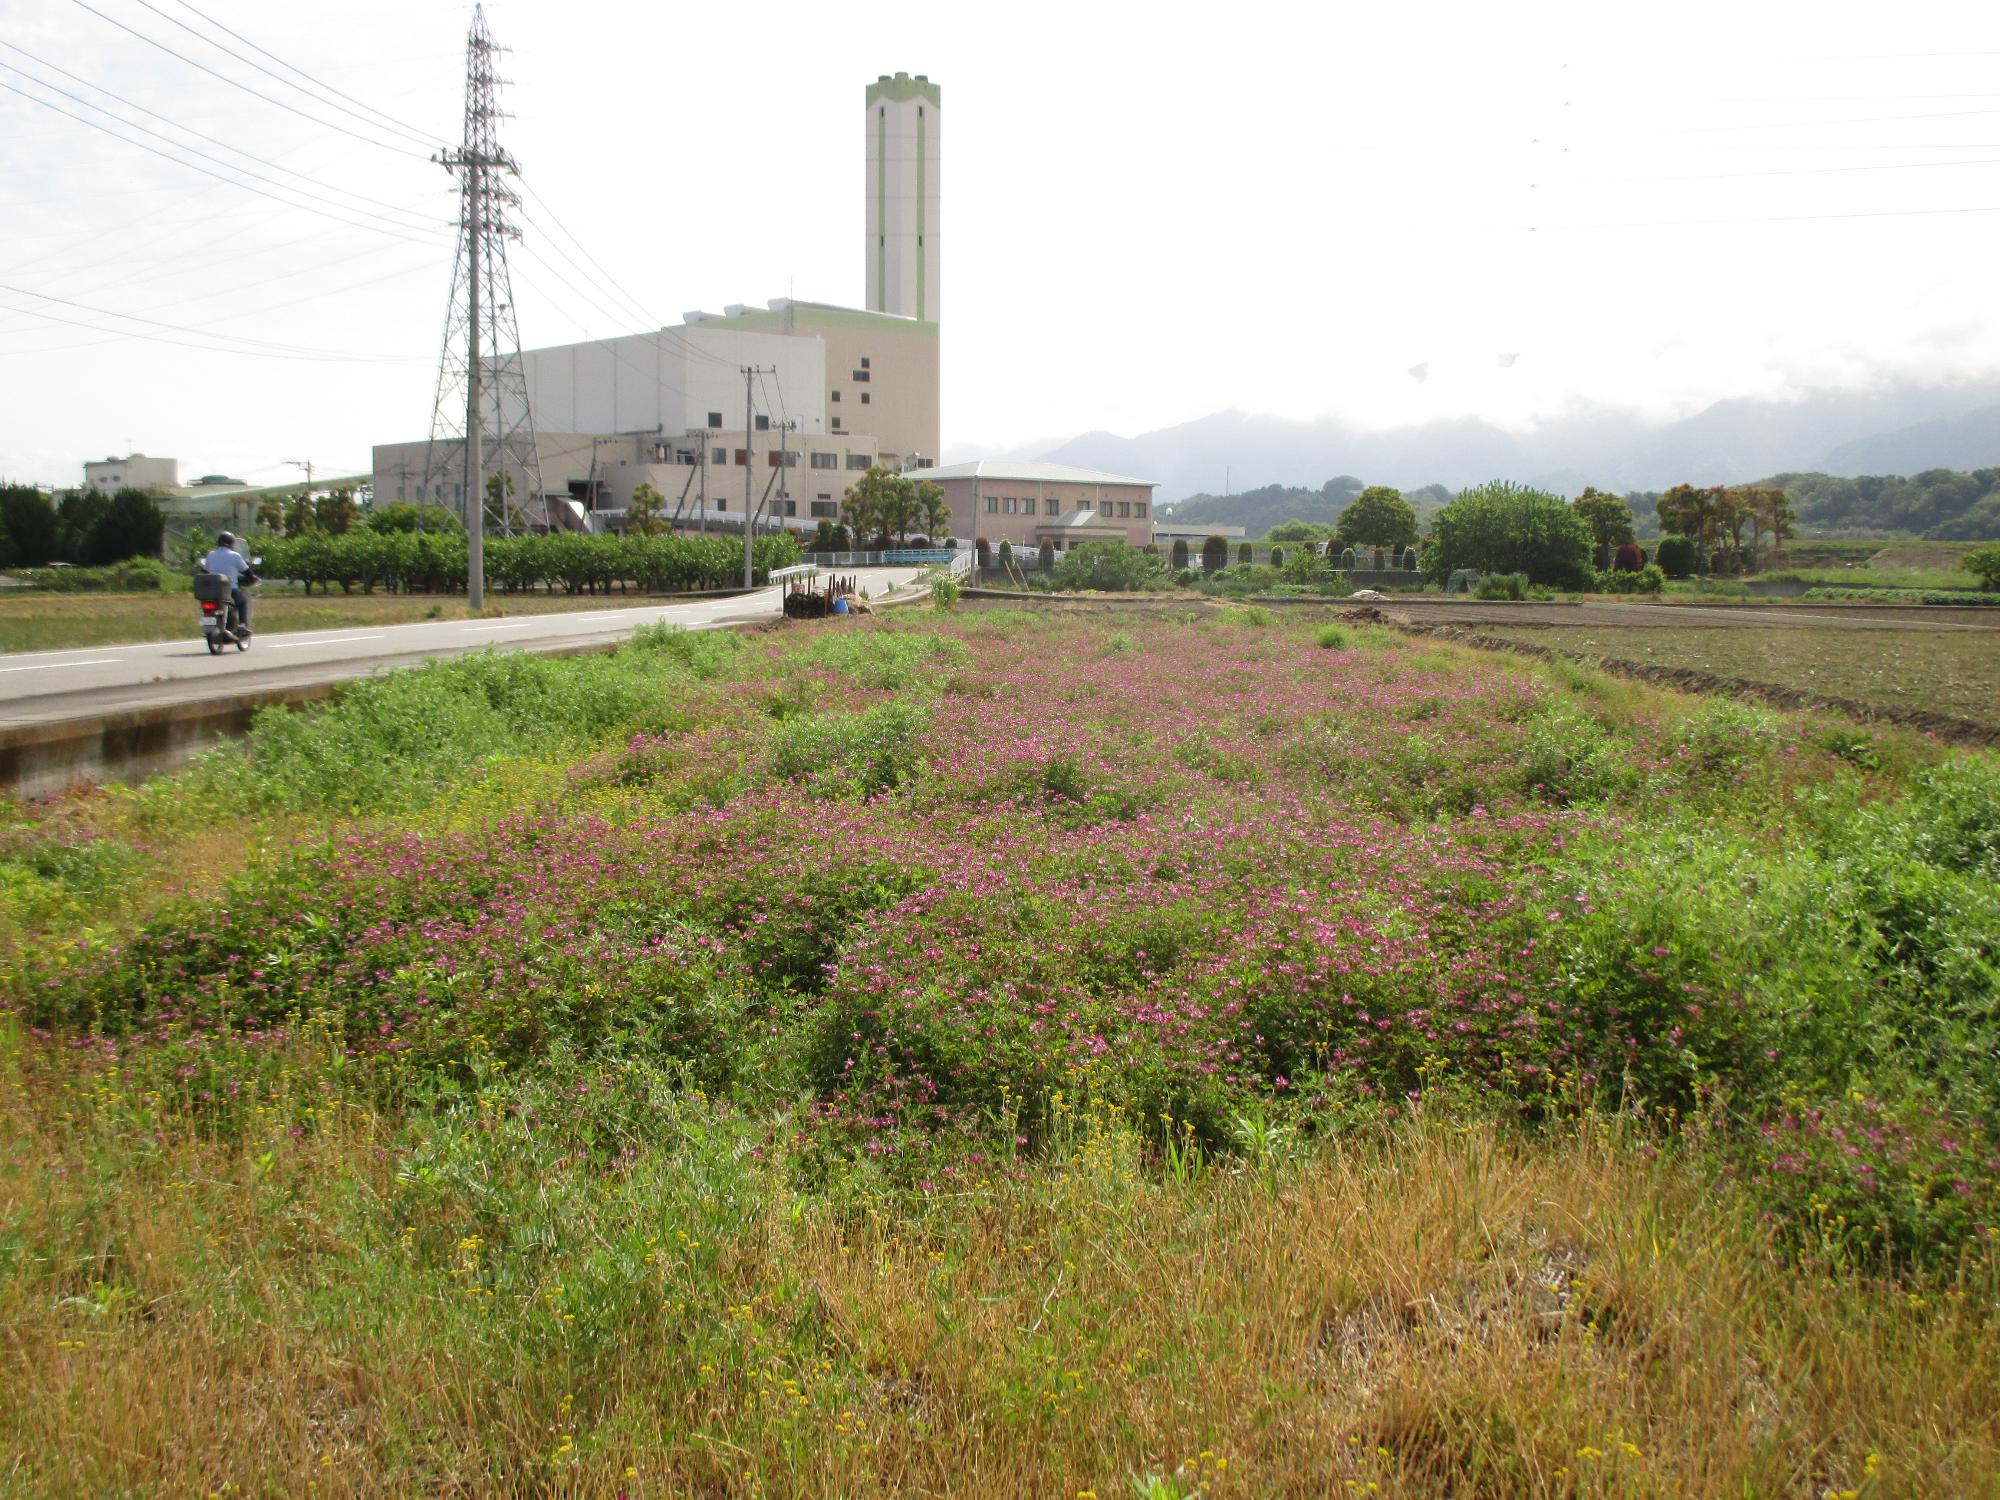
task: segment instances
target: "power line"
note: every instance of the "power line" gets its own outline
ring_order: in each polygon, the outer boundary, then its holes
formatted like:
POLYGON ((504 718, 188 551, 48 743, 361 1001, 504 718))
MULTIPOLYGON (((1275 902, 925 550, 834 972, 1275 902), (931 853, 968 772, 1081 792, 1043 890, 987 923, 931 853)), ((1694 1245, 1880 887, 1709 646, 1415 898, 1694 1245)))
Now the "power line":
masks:
MULTIPOLYGON (((209 343, 198 343, 139 330, 118 329, 42 311, 0 304, 7 311, 39 318, 51 322, 115 335, 122 339, 138 339, 193 349, 207 353, 306 361, 405 365, 425 363, 412 357, 367 356, 343 351, 313 351, 291 352, 281 349, 231 348, 209 343)), ((198 328, 181 330, 205 337, 229 337, 224 335, 205 335, 198 328)), ((115 317, 130 316, 122 314, 106 314, 115 317)), ((176 325, 160 324, 170 328, 176 325)))
MULTIPOLYGON (((91 83, 0 38, 0 43, 36 62, 189 135, 211 143, 251 161, 297 178, 309 187, 321 192, 338 194, 355 199, 358 203, 396 213, 408 212, 384 201, 322 182, 186 126, 91 83)), ((1 66, 41 87, 110 118, 126 128, 139 131, 169 145, 259 181, 293 192, 299 189, 234 164, 176 140, 135 121, 125 120, 82 96, 38 78, 11 63, 0 61, 1 66)))
MULTIPOLYGON (((231 313, 187 330, 205 336, 217 324, 245 317, 260 316, 304 303, 338 295, 434 269, 431 264, 425 263, 338 287, 319 290, 285 302, 231 313)), ((109 339, 27 349, 9 349, 9 353, 47 354, 100 346, 127 335, 115 334, 109 339)), ((398 357, 383 362, 404 364, 415 360, 398 357)), ((31 310, 24 310, 29 317, 44 316, 31 310)), ((228 350, 216 350, 212 352, 240 352, 228 350)))
POLYGON ((1680 133, 1717 133, 1738 130, 1797 128, 1814 128, 1831 125, 1894 122, 2000 114, 2000 107, 1886 116, 1852 117, 1831 120, 1799 121, 1749 122, 1738 124, 1690 127, 1680 133))
MULTIPOLYGON (((1560 226, 1566 230, 1602 229, 1701 227, 1724 225, 1958 215, 2000 212, 2000 205, 1951 208, 1870 211, 1778 216, 1751 216, 1690 220, 1630 221, 1560 226)), ((1530 225, 1530 232, 1537 231, 1540 227, 1530 225)))
MULTIPOLYGON (((324 208, 279 197, 275 194, 249 185, 239 179, 226 176, 142 141, 121 134, 98 122, 76 114, 50 101, 41 99, 14 85, 0 79, 0 89, 6 89, 42 107, 76 121, 122 142, 139 148, 167 160, 293 208, 313 213, 349 227, 366 229, 413 243, 425 243, 412 235, 399 233, 392 227, 345 218, 324 208)), ((177 150, 190 151, 194 149, 174 143, 177 150)), ((244 170, 220 163, 230 170, 240 172, 244 170)))
POLYGON ((262 101, 283 109, 324 128, 331 129, 391 152, 427 159, 426 153, 363 134, 337 122, 323 119, 280 99, 275 98, 188 56, 183 53, 90 5, 87 0, 71 0, 75 4, 101 19, 196 69, 262 101))
MULTIPOLYGON (((182 333, 201 334, 202 330, 136 315, 88 305, 68 298, 59 297, 0 282, 0 292, 29 297, 71 308, 96 316, 107 316, 182 333)), ((328 351, 229 334, 216 334, 208 336, 271 350, 339 359, 370 359, 374 358, 345 351, 328 351)))
POLYGON ((1687 181, 1713 181, 1746 178, 1957 167, 2000 164, 2000 158, 1978 158, 1927 162, 1867 163, 1850 165, 1773 169, 1740 172, 1669 175, 1618 179, 1630 183, 1653 183, 1687 181))
MULTIPOLYGON (((292 72, 306 79, 320 89, 352 104, 358 105, 368 114, 376 116, 382 122, 409 138, 427 147, 432 145, 441 138, 435 134, 407 124, 351 95, 320 80, 203 12, 186 0, 177 0, 182 7, 225 34, 240 42, 292 72)), ((300 87, 281 76, 233 52, 228 53, 240 60, 295 88, 300 87)), ((159 10, 147 0, 138 0, 142 5, 196 35, 201 35, 159 10)), ((351 110, 342 111, 371 124, 376 123, 351 110)), ((343 107, 331 100, 321 100, 338 108, 343 107)), ((204 37, 211 45, 220 46, 211 39, 204 37)), ((307 91, 300 88, 301 92, 308 92, 308 97, 314 97, 307 91)))

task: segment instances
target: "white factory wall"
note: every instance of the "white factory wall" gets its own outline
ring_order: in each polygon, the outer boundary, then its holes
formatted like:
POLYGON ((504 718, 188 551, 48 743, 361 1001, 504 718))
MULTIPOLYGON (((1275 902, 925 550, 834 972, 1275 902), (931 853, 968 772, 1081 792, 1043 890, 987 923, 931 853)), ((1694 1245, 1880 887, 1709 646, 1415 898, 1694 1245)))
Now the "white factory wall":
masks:
POLYGON ((533 419, 538 429, 611 434, 658 430, 674 436, 709 425, 709 414, 720 413, 724 425, 741 426, 744 407, 743 366, 776 367, 752 392, 756 412, 777 420, 781 414, 799 421, 801 435, 825 431, 825 344, 818 338, 694 326, 523 352, 533 419))

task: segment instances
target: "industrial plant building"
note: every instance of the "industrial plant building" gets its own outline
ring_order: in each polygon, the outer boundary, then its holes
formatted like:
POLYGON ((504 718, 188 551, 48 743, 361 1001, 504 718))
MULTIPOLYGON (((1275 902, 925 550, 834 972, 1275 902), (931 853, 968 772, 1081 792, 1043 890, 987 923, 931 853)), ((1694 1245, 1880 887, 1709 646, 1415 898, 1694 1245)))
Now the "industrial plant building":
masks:
MULTIPOLYGON (((635 490, 646 483, 663 497, 663 513, 685 525, 740 525, 746 499, 759 518, 805 530, 837 515, 848 484, 871 465, 906 470, 933 468, 939 449, 939 87, 922 75, 885 75, 866 89, 865 309, 784 298, 766 304, 684 314, 680 325, 613 338, 521 351, 520 368, 534 440, 532 469, 524 447, 492 456, 508 473, 512 506, 525 526, 593 530, 621 526, 635 490)), ((375 501, 441 504, 464 517, 463 443, 418 441, 377 445, 373 455, 375 501)))

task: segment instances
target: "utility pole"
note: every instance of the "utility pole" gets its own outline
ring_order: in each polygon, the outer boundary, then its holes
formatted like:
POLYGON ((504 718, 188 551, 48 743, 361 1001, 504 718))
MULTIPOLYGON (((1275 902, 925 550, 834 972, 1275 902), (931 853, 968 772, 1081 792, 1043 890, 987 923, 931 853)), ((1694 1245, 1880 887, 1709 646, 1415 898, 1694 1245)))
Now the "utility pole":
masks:
POLYGON ((288 466, 298 467, 302 469, 306 475, 305 486, 305 494, 307 499, 311 498, 312 483, 315 466, 312 460, 304 461, 285 461, 288 466))
POLYGON ((700 482, 698 500, 698 534, 705 536, 708 506, 706 487, 709 458, 709 441, 715 434, 705 428, 701 434, 701 445, 699 455, 700 482))
POLYGON ((481 7, 475 7, 467 45, 465 112, 462 143, 432 158, 459 178, 462 197, 459 252, 445 329, 424 488, 442 487, 456 459, 461 469, 462 513, 468 532, 467 596, 471 609, 483 607, 487 462, 494 462, 501 492, 499 518, 503 532, 512 530, 505 493, 516 470, 524 477, 529 512, 548 519, 505 247, 518 234, 507 214, 521 202, 508 180, 519 176, 519 164, 498 142, 496 124, 506 116, 497 103, 496 57, 503 51, 488 32, 481 7), (463 449, 456 455, 450 449, 461 430, 463 449), (487 443, 489 423, 495 440, 487 443))
POLYGON ((753 581, 753 530, 752 526, 753 492, 752 461, 754 457, 754 420, 752 382, 759 374, 777 374, 775 367, 746 366, 741 368, 745 379, 745 476, 743 524, 743 588, 751 588, 753 581))
POLYGON ((467 413, 465 422, 464 485, 468 539, 468 613, 477 614, 483 610, 485 498, 481 486, 484 463, 481 401, 482 383, 480 340, 480 265, 483 234, 482 167, 477 152, 460 152, 461 165, 465 173, 466 233, 468 275, 467 413))

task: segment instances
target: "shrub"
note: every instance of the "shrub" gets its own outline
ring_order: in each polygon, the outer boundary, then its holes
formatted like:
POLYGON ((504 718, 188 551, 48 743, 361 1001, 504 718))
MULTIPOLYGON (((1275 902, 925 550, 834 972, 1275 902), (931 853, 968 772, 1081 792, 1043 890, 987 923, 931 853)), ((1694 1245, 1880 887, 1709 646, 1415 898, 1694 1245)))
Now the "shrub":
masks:
POLYGON ((1656 549, 1656 561, 1664 576, 1669 579, 1686 579, 1693 575, 1697 561, 1696 545, 1693 539, 1679 536, 1664 536, 1656 549))
POLYGON ((1637 573, 1646 566, 1645 551, 1635 542, 1626 542, 1617 547, 1612 564, 1612 571, 1618 572, 1637 573))
POLYGON ((1981 580, 1984 589, 2000 589, 2000 542, 1993 542, 1966 552, 1961 560, 1961 567, 1981 580))
POLYGON ((1473 592, 1475 597, 1482 600, 1521 600, 1525 597, 1527 582, 1525 575, 1515 573, 1511 574, 1488 574, 1481 577, 1473 592))
POLYGON ((1052 541, 1045 538, 1041 543, 1038 550, 1037 559, 1039 569, 1045 572, 1052 570, 1055 564, 1055 549, 1052 541))
POLYGON ((998 551, 998 565, 1004 571, 1012 570, 1014 559, 1013 548, 1009 539, 1002 539, 998 551))
POLYGON ((951 610, 958 603, 961 596, 961 589, 957 578, 947 571, 941 571, 931 579, 930 594, 934 608, 941 611, 951 610))
POLYGON ((1189 551, 1185 539, 1176 539, 1172 546, 1169 566, 1173 572, 1178 573, 1189 568, 1189 551))
POLYGON ((1657 564, 1648 564, 1643 569, 1635 571, 1616 570, 1598 575, 1596 582, 1597 592, 1616 594, 1660 594, 1664 585, 1664 576, 1657 564))
POLYGON ((1242 564, 1250 564, 1253 560, 1253 547, 1247 540, 1239 545, 1237 555, 1237 561, 1242 564))
POLYGON ((1409 546, 1404 553, 1402 564, 1405 571, 1416 572, 1419 568, 1419 555, 1415 546, 1409 546))
POLYGON ((1282 570, 1285 560, 1285 553, 1283 547, 1274 547, 1271 549, 1270 566, 1282 570))
POLYGON ((1340 625, 1329 623, 1320 627, 1315 634, 1315 643, 1320 649, 1337 650, 1347 649, 1349 642, 1348 632, 1340 625))
POLYGON ((1201 565, 1204 572, 1210 574, 1216 573, 1228 565, 1228 547, 1224 538, 1212 535, 1204 541, 1201 554, 1201 565))
MULTIPOLYGON (((1165 579, 1158 558, 1122 541, 1087 542, 1068 550, 1057 564, 1053 581, 1058 588, 1116 591, 1142 590, 1159 586, 1165 579)), ((1184 563, 1185 548, 1180 547, 1184 563)))

